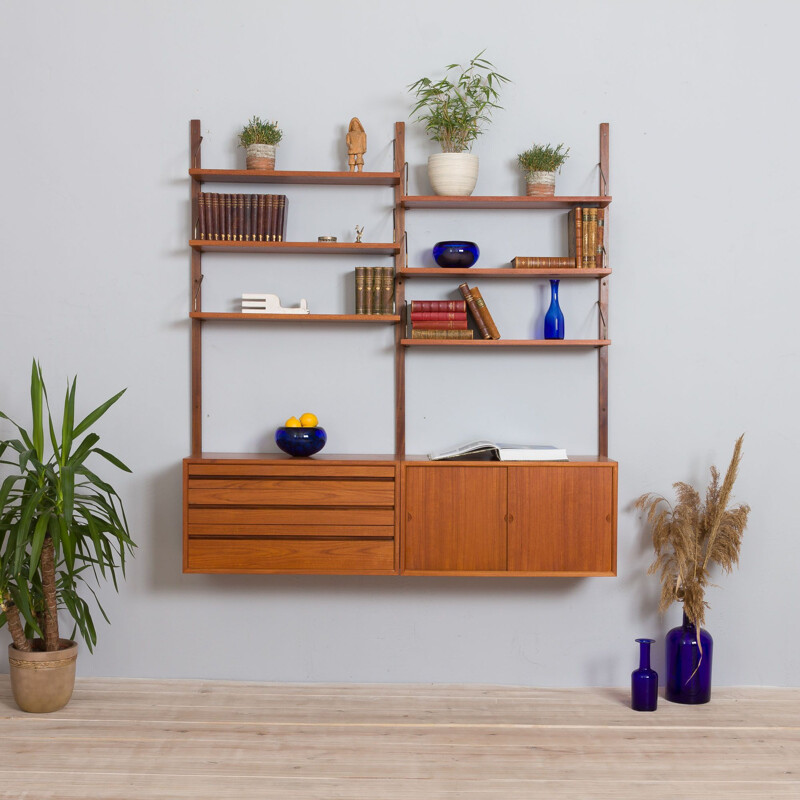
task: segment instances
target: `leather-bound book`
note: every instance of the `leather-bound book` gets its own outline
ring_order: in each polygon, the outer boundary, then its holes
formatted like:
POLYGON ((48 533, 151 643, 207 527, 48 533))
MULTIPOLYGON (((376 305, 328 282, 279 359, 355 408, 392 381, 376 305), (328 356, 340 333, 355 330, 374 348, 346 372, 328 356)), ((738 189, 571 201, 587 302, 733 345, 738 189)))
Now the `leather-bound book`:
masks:
POLYGON ((490 335, 490 339, 501 339, 499 332, 480 292, 477 287, 472 287, 470 291, 474 300, 478 312, 483 320, 490 335))
POLYGON ((279 195, 277 199, 278 204, 277 221, 276 229, 277 237, 276 241, 280 242, 285 241, 285 236, 286 222, 288 198, 284 195, 279 195))
POLYGON ((418 312, 466 312, 467 308, 467 304, 466 300, 458 301, 422 300, 412 300, 410 310, 412 314, 418 312))
POLYGON ((412 319, 412 330, 468 330, 468 323, 466 319, 460 320, 436 320, 418 321, 412 319))
POLYGON ((464 320, 467 320, 467 312, 440 312, 412 311, 410 315, 411 322, 422 321, 464 320))
POLYGON ((575 258, 575 266, 582 269, 583 263, 583 247, 582 224, 582 210, 579 206, 569 211, 568 216, 568 255, 575 258))
POLYGON ((234 222, 233 237, 234 241, 243 241, 243 227, 244 205, 244 196, 242 193, 235 195, 234 212, 234 222))
POLYGON ((515 257, 512 261, 512 266, 517 269, 552 269, 573 268, 576 266, 574 257, 515 257))
POLYGON ((365 284, 366 276, 366 267, 355 267, 355 314, 366 314, 365 284))
POLYGON ((266 204, 265 241, 274 241, 274 228, 276 212, 275 199, 274 195, 269 194, 265 196, 266 204))
POLYGON ((205 209, 206 203, 206 193, 200 192, 198 196, 197 215, 197 226, 196 235, 198 239, 205 240, 206 236, 206 213, 205 209))
POLYGON ((381 275, 381 301, 380 308, 382 314, 392 314, 393 310, 394 282, 394 271, 392 267, 379 268, 381 275))
POLYGON ((225 196, 225 241, 231 241, 233 237, 232 232, 233 225, 232 220, 234 197, 232 194, 226 193, 225 196))
POLYGON ((258 213, 259 195, 255 194, 251 198, 251 241, 258 241, 258 213))
POLYGON ((585 268, 594 268, 596 264, 597 242, 597 208, 588 208, 589 222, 588 245, 585 268))
POLYGON ((383 313, 382 308, 383 286, 382 288, 382 273, 381 268, 375 267, 370 267, 373 276, 372 281, 373 291, 372 306, 372 314, 379 314, 383 313))
POLYGON ((258 194, 258 208, 257 231, 257 241, 261 242, 265 240, 264 234, 265 228, 265 221, 266 199, 264 194, 258 194))
POLYGON ((215 193, 210 194, 211 200, 211 216, 212 222, 210 232, 214 235, 209 237, 219 241, 219 195, 215 193))
POLYGON ((248 194, 244 195, 243 216, 243 241, 251 241, 251 232, 250 228, 251 214, 251 201, 252 195, 248 194))
POLYGON ((597 211, 597 230, 596 253, 596 268, 602 269, 604 265, 604 244, 605 222, 605 209, 599 208, 597 211))
POLYGON ((458 286, 463 297, 482 338, 485 339, 491 339, 492 335, 478 308, 472 291, 466 282, 458 286))
POLYGON ((582 208, 582 231, 583 253, 581 267, 586 268, 590 259, 589 240, 590 217, 588 208, 582 208))
POLYGON ((416 329, 411 330, 411 339, 450 339, 469 340, 473 339, 473 330, 438 330, 416 329))
POLYGON ((365 303, 364 308, 364 314, 371 314, 375 313, 373 305, 374 297, 374 269, 370 267, 365 267, 364 299, 365 303))

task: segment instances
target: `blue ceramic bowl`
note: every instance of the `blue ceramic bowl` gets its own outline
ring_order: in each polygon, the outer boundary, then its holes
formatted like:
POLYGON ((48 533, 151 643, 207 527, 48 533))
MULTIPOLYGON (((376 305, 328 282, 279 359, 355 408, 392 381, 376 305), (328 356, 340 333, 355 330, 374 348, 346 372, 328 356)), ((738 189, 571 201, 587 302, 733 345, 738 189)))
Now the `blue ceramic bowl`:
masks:
POLYGON ((445 268, 469 268, 477 262, 480 252, 476 243, 467 241, 443 241, 435 244, 433 248, 433 258, 439 266, 445 268))
POLYGON ((282 451, 292 456, 305 457, 310 456, 318 452, 325 446, 327 439, 326 431, 320 427, 281 427, 276 430, 275 437, 276 444, 282 451))

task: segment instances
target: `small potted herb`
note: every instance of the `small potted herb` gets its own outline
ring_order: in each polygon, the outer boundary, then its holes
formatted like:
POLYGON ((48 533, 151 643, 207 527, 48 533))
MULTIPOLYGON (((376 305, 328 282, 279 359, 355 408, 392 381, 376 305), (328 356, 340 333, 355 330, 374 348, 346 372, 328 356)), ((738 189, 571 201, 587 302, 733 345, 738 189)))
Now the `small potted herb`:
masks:
POLYGON ((276 153, 276 147, 282 139, 282 131, 276 122, 263 121, 255 115, 243 128, 239 136, 240 146, 246 149, 246 165, 248 169, 274 170, 276 153))
POLYGON ((417 99, 411 115, 418 114, 416 121, 424 122, 428 136, 441 145, 442 152, 428 158, 428 173, 434 192, 439 195, 470 195, 474 189, 478 173, 478 157, 470 152, 473 141, 483 132, 483 128, 490 120, 492 111, 498 108, 498 87, 509 79, 493 71, 493 64, 482 57, 482 51, 465 66, 453 63, 446 67, 447 73, 444 78, 434 81, 427 77, 419 79, 407 88, 417 99))
POLYGON ((518 161, 520 168, 526 173, 527 196, 553 196, 555 189, 555 174, 568 158, 569 148, 564 149, 564 143, 554 146, 548 144, 542 145, 536 144, 518 155, 518 161))

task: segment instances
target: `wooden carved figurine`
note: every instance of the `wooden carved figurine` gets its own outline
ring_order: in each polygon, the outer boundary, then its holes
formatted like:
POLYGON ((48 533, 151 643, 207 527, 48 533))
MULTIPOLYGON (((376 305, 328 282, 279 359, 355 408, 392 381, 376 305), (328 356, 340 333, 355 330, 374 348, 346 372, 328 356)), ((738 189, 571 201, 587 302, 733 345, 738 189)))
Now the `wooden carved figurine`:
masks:
POLYGON ((364 226, 356 226, 355 228, 356 234, 355 244, 356 243, 360 243, 362 242, 362 238, 361 238, 364 230, 364 226))
POLYGON ((367 149, 367 137, 363 127, 358 118, 353 118, 350 122, 346 140, 348 151, 348 157, 349 171, 354 172, 358 172, 363 171, 364 162, 363 155, 367 149))

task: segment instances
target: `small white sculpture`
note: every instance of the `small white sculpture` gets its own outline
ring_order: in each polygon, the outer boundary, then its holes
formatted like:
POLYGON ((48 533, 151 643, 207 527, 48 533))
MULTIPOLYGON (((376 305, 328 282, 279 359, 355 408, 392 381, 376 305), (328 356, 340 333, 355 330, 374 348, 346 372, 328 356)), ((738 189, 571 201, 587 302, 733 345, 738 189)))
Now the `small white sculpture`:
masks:
POLYGON ((285 308, 281 306, 279 297, 274 294, 243 293, 242 296, 242 313, 248 313, 271 314, 310 314, 305 298, 300 300, 300 306, 295 308, 285 308))
POLYGON ((357 225, 355 229, 356 233, 355 243, 362 243, 362 237, 364 229, 364 226, 359 226, 357 225))

